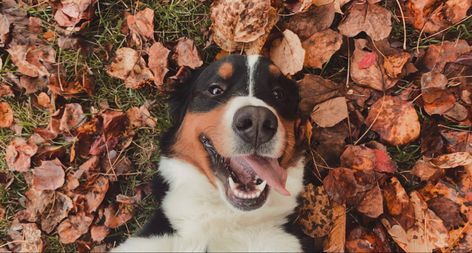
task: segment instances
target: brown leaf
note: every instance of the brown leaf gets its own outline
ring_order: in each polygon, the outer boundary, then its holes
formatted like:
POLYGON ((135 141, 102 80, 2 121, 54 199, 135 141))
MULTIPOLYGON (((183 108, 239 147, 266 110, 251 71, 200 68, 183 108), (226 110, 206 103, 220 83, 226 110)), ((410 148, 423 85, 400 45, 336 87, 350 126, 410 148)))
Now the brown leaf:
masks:
POLYGON ((460 122, 467 120, 469 116, 469 112, 467 108, 461 104, 457 102, 456 102, 453 107, 444 114, 445 117, 451 121, 460 122))
POLYGON ((360 85, 365 86, 381 91, 386 90, 394 86, 396 82, 390 79, 385 75, 377 62, 377 55, 375 52, 371 52, 363 49, 367 47, 367 41, 363 39, 355 39, 355 49, 353 54, 351 58, 351 62, 350 75, 353 81, 360 85))
POLYGON ((401 52, 401 53, 388 56, 385 57, 384 60, 383 66, 385 70, 385 73, 391 78, 397 78, 401 75, 403 68, 405 65, 410 59, 410 54, 406 52, 401 52))
POLYGON ((423 63, 428 69, 433 70, 433 69, 438 72, 442 72, 446 64, 446 63, 455 61, 463 54, 471 51, 471 48, 465 40, 459 40, 457 41, 444 41, 439 44, 434 44, 429 46, 423 59, 423 63))
POLYGON ((315 105, 323 102, 334 97, 342 95, 339 91, 340 87, 335 83, 330 80, 322 78, 321 76, 309 74, 306 74, 302 80, 298 81, 298 85, 300 90, 301 99, 300 102, 299 107, 303 115, 308 115, 312 112, 315 105))
POLYGON ((10 105, 6 102, 0 102, 0 128, 7 128, 13 125, 13 111, 10 105))
POLYGON ((51 102, 50 97, 44 92, 40 92, 42 93, 38 94, 37 99, 38 105, 44 108, 48 108, 51 107, 51 102))
POLYGON ((341 166, 346 167, 353 168, 351 169, 362 171, 367 170, 373 170, 375 167, 376 159, 376 155, 374 150, 364 146, 360 146, 348 145, 343 153, 340 158, 341 162, 341 166))
POLYGON ((364 197, 361 202, 357 205, 357 210, 367 216, 372 218, 376 218, 383 214, 383 199, 381 191, 379 186, 377 185, 367 192, 365 193, 364 197))
POLYGON ((131 32, 132 37, 148 39, 153 39, 154 31, 154 10, 147 8, 143 10, 138 12, 134 15, 127 15, 126 18, 127 25, 131 32))
POLYGON ((438 72, 432 71, 422 74, 421 79, 421 89, 422 91, 426 91, 429 89, 433 88, 446 89, 446 86, 448 83, 447 77, 443 74, 438 72))
POLYGON ((346 101, 345 97, 338 97, 326 101, 322 103, 315 106, 311 115, 311 119, 317 124, 321 127, 331 127, 337 124, 348 117, 348 110, 346 101))
POLYGON ((440 218, 435 213, 430 210, 418 192, 414 191, 410 194, 411 201, 413 205, 416 219, 413 227, 407 230, 400 226, 401 225, 392 224, 386 219, 382 219, 383 224, 392 238, 401 248, 407 252, 431 252, 435 249, 445 247, 447 248, 448 232, 440 218))
POLYGON ((14 94, 12 89, 11 86, 10 86, 6 84, 0 84, 0 97, 14 97, 14 94))
POLYGON ((59 25, 65 27, 74 27, 83 19, 87 20, 90 19, 93 12, 92 8, 95 1, 93 0, 80 0, 74 1, 62 0, 54 16, 54 18, 59 25))
POLYGON ((422 160, 418 160, 414 166, 411 171, 412 174, 418 177, 423 181, 427 181, 437 174, 441 171, 439 167, 435 166, 429 162, 422 160))
POLYGON ((64 108, 64 112, 60 120, 59 129, 60 131, 65 132, 70 132, 74 129, 80 126, 80 124, 84 122, 85 118, 85 116, 81 105, 77 103, 69 103, 71 104, 66 104, 64 108))
POLYGON ((60 192, 54 192, 54 201, 51 206, 51 209, 42 213, 41 216, 41 229, 46 233, 50 234, 61 221, 68 216, 69 211, 73 208, 73 204, 71 199, 66 195, 60 192))
POLYGON ((456 98, 452 93, 447 90, 436 88, 430 88, 422 92, 422 99, 424 103, 424 110, 430 115, 438 114, 442 115, 453 108, 456 102, 456 98))
POLYGON ((332 166, 339 164, 339 158, 341 154, 344 150, 346 144, 346 140, 349 135, 349 129, 347 124, 342 123, 330 128, 322 128, 314 129, 313 134, 313 139, 318 144, 313 147, 318 155, 324 160, 320 162, 325 163, 332 166))
POLYGON ((107 192, 109 188, 109 181, 106 177, 102 176, 100 176, 97 178, 87 186, 87 192, 85 196, 87 211, 87 213, 90 213, 95 212, 103 201, 107 192))
POLYGON ((157 125, 157 119, 154 117, 152 117, 148 109, 144 104, 143 106, 130 108, 126 113, 130 123, 129 123, 132 128, 140 128, 146 126, 151 128, 155 128, 157 125))
POLYGON ((351 230, 347 239, 345 247, 347 252, 361 252, 365 253, 372 252, 372 253, 377 252, 391 252, 387 242, 382 241, 380 237, 373 232, 368 230, 364 227, 358 226, 351 230))
POLYGON ((38 191, 45 190, 54 190, 60 188, 64 184, 65 180, 65 174, 63 168, 63 166, 59 160, 57 159, 50 161, 41 161, 41 165, 39 167, 35 167, 32 172, 33 172, 32 186, 38 191))
POLYGON ((51 47, 37 47, 33 45, 29 46, 23 45, 12 45, 7 50, 11 57, 12 62, 18 67, 19 72, 30 77, 50 76, 48 70, 42 63, 55 63, 56 51, 51 47))
POLYGON ((332 252, 344 252, 344 248, 346 239, 346 206, 334 203, 333 204, 333 212, 334 224, 329 234, 326 242, 324 246, 324 251, 329 253, 332 252))
POLYGON ((180 38, 175 48, 175 50, 173 56, 172 56, 175 62, 176 60, 177 65, 183 67, 181 66, 186 66, 192 69, 195 69, 201 66, 202 66, 203 62, 200 57, 197 49, 195 45, 194 44, 193 40, 186 38, 180 38))
POLYGON ((41 231, 35 223, 22 223, 14 222, 8 231, 8 235, 12 238, 13 252, 43 252, 44 246, 45 246, 41 237, 41 231))
POLYGON ((306 12, 298 13, 290 18, 286 23, 286 28, 292 31, 298 35, 301 40, 305 40, 314 34, 322 31, 328 29, 331 25, 334 19, 335 14, 334 3, 324 5, 320 6, 312 5, 306 12))
POLYGON ((432 158, 430 161, 431 163, 440 168, 446 168, 444 169, 452 168, 460 166, 465 166, 471 164, 472 164, 472 155, 468 152, 457 152, 455 153, 447 154, 439 156, 440 157, 432 158))
POLYGON ((162 45, 162 43, 156 42, 149 49, 148 53, 149 57, 148 64, 149 69, 153 72, 154 76, 154 82, 157 87, 161 87, 163 85, 165 76, 168 71, 168 56, 170 52, 167 48, 162 45))
POLYGON ((258 1, 250 0, 219 0, 212 3, 210 18, 211 17, 212 24, 211 28, 213 33, 213 39, 217 45, 221 47, 224 51, 232 52, 240 48, 245 43, 252 42, 256 40, 266 33, 266 28, 269 23, 269 18, 271 9, 269 0, 258 1))
POLYGON ((0 15, 0 47, 4 47, 7 41, 10 28, 10 23, 8 19, 5 15, 1 14, 0 15))
POLYGON ((338 168, 329 170, 329 174, 325 177, 323 181, 323 185, 330 199, 340 204, 344 203, 349 199, 355 196, 358 192, 359 187, 356 180, 353 170, 346 168, 338 168))
POLYGON ((6 149, 5 155, 5 159, 10 170, 22 172, 27 172, 31 165, 31 157, 36 153, 38 149, 37 145, 33 143, 22 138, 16 137, 9 144, 6 149))
POLYGON ((460 205, 456 203, 450 199, 443 197, 436 197, 427 201, 428 207, 440 218, 441 218, 445 225, 448 230, 464 225, 465 221, 463 217, 461 216, 460 205))
POLYGON ((93 216, 87 216, 84 212, 80 212, 75 215, 71 215, 62 222, 61 222, 57 228, 58 235, 61 243, 68 244, 73 243, 84 234, 87 233, 90 226, 93 220, 93 216))
POLYGON ((130 48, 124 47, 116 50, 116 55, 111 65, 108 67, 107 72, 110 76, 124 80, 126 87, 130 88, 135 89, 142 87, 147 81, 153 79, 153 74, 146 66, 144 59, 140 56, 138 52, 130 48))
POLYGON ((304 67, 320 68, 321 70, 323 64, 329 61, 332 55, 337 51, 338 51, 342 44, 342 35, 330 29, 325 30, 320 32, 315 33, 310 37, 307 40, 303 41, 302 46, 305 50, 305 56, 304 67))
POLYGON ((278 66, 281 71, 284 75, 293 75, 298 72, 302 69, 305 57, 305 51, 302 46, 300 40, 296 34, 289 30, 285 30, 283 33, 284 37, 273 42, 270 51, 270 57, 274 64, 278 66), (288 58, 291 61, 287 61, 288 58))
POLYGON ((104 240, 109 233, 110 232, 109 230, 106 226, 102 226, 92 225, 91 228, 91 232, 90 230, 92 240, 96 242, 100 242, 104 240))
POLYGON ((133 217, 132 211, 132 207, 128 205, 124 205, 122 204, 117 207, 113 206, 109 206, 105 209, 104 213, 105 217, 105 226, 109 227, 110 228, 116 228, 124 224, 133 217))
POLYGON ((416 113, 415 109, 411 103, 403 101, 400 97, 384 96, 376 101, 372 106, 367 117, 366 122, 368 125, 372 125, 371 129, 379 134, 382 139, 393 145, 403 145, 415 140, 419 137, 420 131, 420 125, 417 113, 416 113))
POLYGON ((350 6, 352 7, 347 11, 347 15, 338 27, 340 33, 346 36, 350 37, 354 37, 359 33, 364 31, 371 38, 375 41, 384 39, 388 37, 390 33, 392 28, 391 19, 391 12, 388 10, 376 4, 371 4, 367 3, 363 4, 356 3, 350 6))
POLYGON ((299 208, 298 213, 299 213, 297 221, 302 227, 304 233, 313 238, 320 238, 328 235, 333 225, 333 212, 328 196, 326 192, 322 186, 315 187, 312 183, 306 185, 304 190, 301 194, 301 205, 299 208))
POLYGON ((471 133, 463 131, 454 131, 444 130, 440 132, 441 136, 447 141, 447 147, 448 151, 452 153, 457 152, 467 152, 471 153, 472 151, 472 137, 471 133))
POLYGON ((409 197, 405 190, 397 178, 393 177, 383 186, 382 191, 383 197, 385 201, 387 210, 390 215, 405 229, 409 229, 413 226, 415 221, 415 217, 414 210, 409 197))
POLYGON ((314 3, 314 0, 297 0, 293 1, 287 2, 285 4, 285 7, 293 13, 304 12, 314 3))

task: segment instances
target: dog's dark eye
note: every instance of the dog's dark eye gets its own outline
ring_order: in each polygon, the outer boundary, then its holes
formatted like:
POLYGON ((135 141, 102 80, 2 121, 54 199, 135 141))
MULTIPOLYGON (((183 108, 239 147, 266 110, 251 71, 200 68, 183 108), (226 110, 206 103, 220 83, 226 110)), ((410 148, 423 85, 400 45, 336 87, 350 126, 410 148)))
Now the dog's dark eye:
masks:
POLYGON ((223 94, 224 90, 220 85, 216 84, 211 84, 208 88, 209 93, 215 96, 223 94))
POLYGON ((284 100, 285 98, 285 93, 283 89, 279 87, 275 87, 272 91, 273 95, 276 100, 284 100))

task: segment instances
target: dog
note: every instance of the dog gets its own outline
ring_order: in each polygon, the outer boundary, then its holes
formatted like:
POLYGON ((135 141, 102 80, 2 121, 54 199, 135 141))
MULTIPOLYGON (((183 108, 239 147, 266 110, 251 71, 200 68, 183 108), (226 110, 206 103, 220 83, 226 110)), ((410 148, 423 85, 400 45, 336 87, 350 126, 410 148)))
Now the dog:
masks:
POLYGON ((312 243, 294 222, 299 193, 303 190, 304 172, 304 154, 299 130, 302 124, 298 114, 299 92, 296 82, 284 76, 276 65, 266 58, 256 55, 247 56, 230 55, 211 64, 199 72, 191 82, 176 88, 169 101, 169 111, 174 125, 162 137, 160 142, 161 156, 157 178, 154 185, 160 205, 149 221, 137 235, 128 239, 112 251, 117 252, 195 251, 222 252, 236 251, 241 252, 298 252, 309 251, 312 243))

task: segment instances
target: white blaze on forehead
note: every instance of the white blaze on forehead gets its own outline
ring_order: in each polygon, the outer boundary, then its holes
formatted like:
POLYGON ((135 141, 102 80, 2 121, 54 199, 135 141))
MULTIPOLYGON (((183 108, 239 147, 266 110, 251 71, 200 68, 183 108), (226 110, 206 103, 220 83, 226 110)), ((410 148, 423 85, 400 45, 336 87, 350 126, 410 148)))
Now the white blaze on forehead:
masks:
POLYGON ((248 76, 248 88, 249 96, 254 96, 255 89, 254 86, 254 77, 259 59, 260 56, 258 55, 249 55, 251 56, 247 56, 247 60, 248 76))

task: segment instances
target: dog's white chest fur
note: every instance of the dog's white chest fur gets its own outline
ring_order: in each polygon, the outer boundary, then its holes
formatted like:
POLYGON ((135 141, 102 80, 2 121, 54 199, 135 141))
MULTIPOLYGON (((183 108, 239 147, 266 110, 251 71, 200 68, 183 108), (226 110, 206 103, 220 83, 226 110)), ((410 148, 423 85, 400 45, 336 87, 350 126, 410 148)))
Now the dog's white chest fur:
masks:
POLYGON ((245 251, 258 252, 262 251, 273 252, 302 252, 301 246, 297 238, 285 232, 282 227, 286 222, 286 216, 293 212, 297 204, 296 199, 303 186, 303 161, 299 161, 296 166, 288 168, 288 177, 286 186, 290 193, 291 197, 283 196, 274 191, 270 191, 267 201, 264 206, 254 211, 246 212, 235 209, 226 202, 221 192, 209 183, 206 177, 190 164, 176 159, 162 158, 159 171, 169 184, 169 189, 162 203, 162 208, 176 232, 172 235, 158 236, 143 238, 136 237, 130 238, 112 251, 117 252, 194 251, 200 252, 205 251, 212 252, 245 251))

